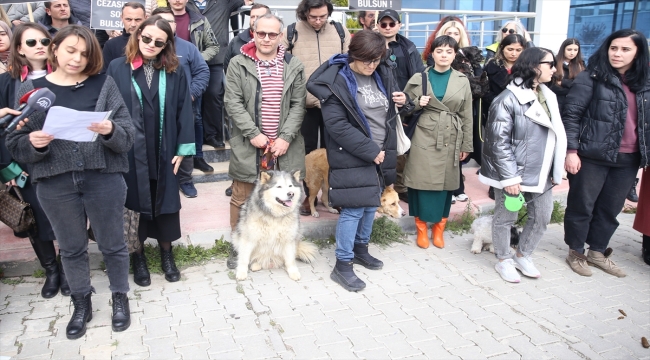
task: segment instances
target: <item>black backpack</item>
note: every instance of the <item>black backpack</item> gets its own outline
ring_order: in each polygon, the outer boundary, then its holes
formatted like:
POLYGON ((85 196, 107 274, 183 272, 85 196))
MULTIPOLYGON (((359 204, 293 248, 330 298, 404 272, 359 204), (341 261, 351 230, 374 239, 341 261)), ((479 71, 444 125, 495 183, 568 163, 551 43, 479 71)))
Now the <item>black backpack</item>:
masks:
MULTIPOLYGON (((291 23, 287 28, 287 41, 289 45, 286 51, 291 52, 298 37, 298 33, 296 29, 296 23, 291 23)), ((343 53, 345 40, 345 32, 341 23, 333 20, 329 23, 334 26, 340 38, 341 42, 341 53, 343 53)))

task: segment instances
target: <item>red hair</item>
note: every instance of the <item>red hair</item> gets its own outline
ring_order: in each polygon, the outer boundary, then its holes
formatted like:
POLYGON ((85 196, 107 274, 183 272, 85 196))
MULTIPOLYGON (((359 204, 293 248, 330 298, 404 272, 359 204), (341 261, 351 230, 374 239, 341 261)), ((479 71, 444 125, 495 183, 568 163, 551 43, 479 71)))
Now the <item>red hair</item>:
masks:
MULTIPOLYGON (((425 46, 424 50, 422 53, 422 57, 425 62, 432 51, 432 44, 441 28, 447 23, 451 21, 457 22, 465 28, 465 32, 467 35, 467 30, 462 20, 455 16, 447 16, 442 18, 438 24, 436 28, 431 34, 427 40, 425 46)), ((471 42, 468 34, 467 36, 468 44, 471 45, 471 42)))

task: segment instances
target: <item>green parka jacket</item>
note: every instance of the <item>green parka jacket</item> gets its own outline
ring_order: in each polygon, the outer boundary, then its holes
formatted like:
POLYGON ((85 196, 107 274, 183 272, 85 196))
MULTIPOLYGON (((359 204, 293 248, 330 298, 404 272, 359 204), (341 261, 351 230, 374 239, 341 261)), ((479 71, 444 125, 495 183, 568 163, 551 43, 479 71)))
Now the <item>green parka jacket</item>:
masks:
MULTIPOLYGON (((407 187, 422 190, 456 190, 459 186, 460 176, 459 167, 460 152, 472 152, 472 129, 473 124, 472 111, 472 95, 469 82, 466 76, 456 70, 452 70, 443 101, 439 101, 434 95, 431 82, 427 81, 428 87, 427 94, 432 95, 429 102, 423 109, 419 104, 419 100, 422 95, 422 73, 416 73, 408 82, 404 91, 416 104, 414 111, 424 109, 419 119, 412 139, 410 151, 404 172, 404 182, 407 187)), ((424 72, 428 74, 430 67, 424 72)))
MULTIPOLYGON (((262 126, 261 121, 262 90, 254 60, 246 55, 242 54, 236 56, 230 61, 227 76, 224 100, 225 108, 232 121, 232 128, 230 141, 231 151, 229 170, 229 176, 238 181, 254 183, 258 176, 260 150, 251 145, 250 140, 261 133, 262 126)), ((304 68, 299 59, 287 53, 284 57, 284 66, 283 75, 284 83, 278 132, 278 137, 286 141, 290 144, 286 153, 278 158, 278 166, 280 170, 288 171, 301 170, 300 179, 305 177, 305 156, 304 139, 300 131, 305 112, 306 84, 304 68)))

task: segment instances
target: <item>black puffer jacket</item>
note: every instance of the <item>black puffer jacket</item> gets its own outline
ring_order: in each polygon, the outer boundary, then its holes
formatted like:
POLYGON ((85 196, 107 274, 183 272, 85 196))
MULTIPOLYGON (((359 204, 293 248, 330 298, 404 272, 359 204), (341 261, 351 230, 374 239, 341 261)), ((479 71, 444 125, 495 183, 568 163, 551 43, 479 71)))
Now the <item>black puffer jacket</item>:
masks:
MULTIPOLYGON (((585 70, 576 77, 567 97, 562 118, 567 133, 568 149, 573 150, 577 149, 579 156, 603 162, 616 163, 625 125, 628 105, 626 96, 622 87, 620 78, 615 76, 607 78, 603 73, 596 70, 585 70)), ((638 110, 638 134, 639 148, 641 155, 641 167, 650 166, 650 77, 643 88, 635 94, 638 110)))
POLYGON ((381 189, 385 186, 394 183, 396 176, 396 152, 397 142, 395 128, 395 105, 390 94, 398 89, 391 70, 382 62, 377 71, 388 94, 389 104, 387 116, 386 137, 383 150, 371 139, 366 128, 365 119, 360 116, 357 110, 356 100, 349 89, 345 77, 339 72, 345 65, 347 54, 333 56, 329 61, 324 63, 313 73, 308 82, 306 89, 320 101, 325 125, 325 141, 330 169, 329 176, 329 198, 330 206, 350 207, 350 208, 380 206, 381 189), (384 162, 379 166, 375 165, 374 160, 381 150, 385 151, 384 162))

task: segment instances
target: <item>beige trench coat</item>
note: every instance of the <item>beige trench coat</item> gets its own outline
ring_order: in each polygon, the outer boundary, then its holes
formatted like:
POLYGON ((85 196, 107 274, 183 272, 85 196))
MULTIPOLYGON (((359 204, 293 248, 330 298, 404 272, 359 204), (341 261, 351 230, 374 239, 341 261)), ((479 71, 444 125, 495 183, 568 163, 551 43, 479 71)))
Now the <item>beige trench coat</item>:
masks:
MULTIPOLYGON (((472 152, 472 128, 473 124, 472 113, 472 96, 468 78, 458 71, 452 70, 444 98, 441 103, 434 95, 431 83, 427 81, 428 87, 427 94, 432 96, 429 102, 424 108, 419 107, 419 100, 422 95, 422 82, 421 73, 417 73, 409 80, 404 91, 416 104, 415 110, 424 109, 418 121, 412 140, 410 152, 404 171, 404 184, 408 187, 421 190, 433 190, 437 191, 446 190, 452 191, 458 189, 460 178, 459 166, 460 152, 472 152)), ((425 71, 428 75, 429 68, 425 71)))

